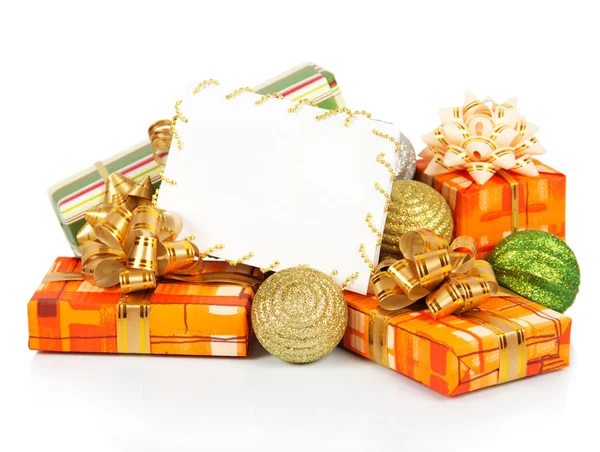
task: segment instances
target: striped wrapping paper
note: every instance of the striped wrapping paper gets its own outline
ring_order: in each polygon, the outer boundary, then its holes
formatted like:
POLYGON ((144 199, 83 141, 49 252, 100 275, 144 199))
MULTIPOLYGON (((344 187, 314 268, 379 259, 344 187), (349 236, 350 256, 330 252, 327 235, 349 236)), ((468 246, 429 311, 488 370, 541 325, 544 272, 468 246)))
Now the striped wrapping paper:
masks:
MULTIPOLYGON (((78 254, 76 235, 85 222, 83 217, 85 212, 101 203, 104 193, 104 184, 94 165, 53 186, 48 192, 54 210, 66 236, 75 254, 78 254)), ((282 74, 255 87, 255 91, 260 94, 278 92, 291 102, 306 98, 317 103, 320 108, 329 109, 345 106, 339 87, 333 74, 312 63, 307 63, 289 70, 282 74)), ((150 175, 155 190, 159 186, 161 166, 155 162, 151 145, 147 139, 122 152, 102 161, 109 173, 118 172, 137 182, 145 176, 150 175)))
MULTIPOLYGON (((353 351, 417 381, 444 395, 452 396, 495 385, 509 380, 503 372, 503 360, 507 359, 500 345, 502 341, 498 329, 491 324, 477 319, 468 312, 461 315, 451 315, 435 321, 426 308, 404 309, 388 318, 389 323, 378 323, 374 321, 381 312, 378 300, 372 295, 363 295, 345 292, 349 313, 348 326, 342 345, 353 351)), ((561 314, 520 297, 493 297, 479 307, 482 313, 503 318, 502 322, 521 329, 525 340, 520 351, 518 379, 563 368, 569 366, 571 319, 561 314)))
MULTIPOLYGON (((119 323, 118 312, 122 294, 119 288, 102 289, 84 281, 59 281, 41 284, 28 304, 29 334, 29 347, 33 350, 64 352, 125 353, 226 356, 247 356, 252 336, 250 309, 254 294, 253 288, 230 284, 192 284, 180 282, 161 282, 149 299, 149 313, 142 328, 137 325, 129 325, 129 337, 140 346, 140 329, 147 333, 144 350, 123 350, 120 342, 127 339, 127 332, 123 332, 123 322, 119 323)), ((235 267, 221 261, 207 261, 204 269, 208 272, 240 272, 261 279, 262 275, 258 269, 241 264, 235 267)), ((57 258, 50 272, 76 272, 80 270, 80 258, 57 258)))
MULTIPOLYGON (((501 240, 512 232, 513 201, 510 182, 496 173, 484 186, 474 183, 465 171, 456 171, 438 176, 434 178, 424 173, 429 160, 418 160, 415 179, 430 185, 444 196, 452 209, 454 220, 454 236, 472 236, 476 241, 479 259, 485 259, 491 251, 501 240)), ((558 171, 536 162, 538 168, 547 172, 542 172, 536 177, 526 177, 510 171, 510 177, 518 183, 518 216, 516 220, 519 230, 539 230, 551 233, 564 240, 566 225, 566 176, 558 171)))

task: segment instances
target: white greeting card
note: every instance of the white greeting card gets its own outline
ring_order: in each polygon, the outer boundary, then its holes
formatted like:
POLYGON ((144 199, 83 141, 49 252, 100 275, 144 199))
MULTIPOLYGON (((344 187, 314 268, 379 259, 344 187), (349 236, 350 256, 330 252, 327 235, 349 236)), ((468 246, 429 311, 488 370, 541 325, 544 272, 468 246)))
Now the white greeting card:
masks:
POLYGON ((250 255, 243 263, 276 271, 303 264, 330 274, 336 270, 335 281, 341 284, 348 276, 358 273, 346 289, 366 294, 371 270, 363 258, 377 263, 379 251, 378 233, 384 232, 386 198, 391 189, 391 169, 395 167, 396 152, 395 143, 375 132, 397 138, 400 132, 397 126, 359 116, 351 118, 347 128, 344 124, 349 115, 342 113, 316 120, 328 111, 303 104, 292 114, 288 110, 294 103, 272 97, 256 104, 263 97, 251 92, 242 92, 228 99, 225 97, 238 87, 206 85, 194 95, 191 88, 179 106, 181 114, 187 121, 178 120, 175 127, 183 149, 179 151, 177 139, 173 140, 164 176, 176 185, 162 183, 158 200, 160 207, 180 213, 184 221, 184 235, 195 235, 195 242, 202 252, 220 243, 225 247, 210 254, 234 261, 250 255))

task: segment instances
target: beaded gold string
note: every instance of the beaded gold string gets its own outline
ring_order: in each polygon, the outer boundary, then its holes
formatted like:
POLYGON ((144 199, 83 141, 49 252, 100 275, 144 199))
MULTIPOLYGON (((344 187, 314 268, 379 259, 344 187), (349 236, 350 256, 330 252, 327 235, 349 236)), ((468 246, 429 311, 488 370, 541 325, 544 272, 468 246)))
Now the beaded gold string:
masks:
MULTIPOLYGON (((181 138, 176 129, 176 125, 177 119, 187 124, 188 119, 182 115, 180 108, 182 100, 178 100, 175 104, 175 114, 172 118, 171 125, 170 125, 172 136, 176 139, 178 150, 183 150, 183 146, 181 138)), ((193 95, 197 95, 202 89, 210 85, 219 85, 218 81, 213 79, 209 79, 201 82, 192 91, 193 95)))
POLYGON ((232 93, 226 95, 225 97, 228 101, 229 100, 235 97, 244 92, 254 92, 251 88, 246 86, 247 87, 242 87, 233 91, 232 93))
POLYGON ((282 100, 283 98, 283 96, 281 94, 277 93, 269 93, 265 95, 264 95, 254 103, 257 105, 261 105, 267 100, 271 98, 276 98, 282 100))

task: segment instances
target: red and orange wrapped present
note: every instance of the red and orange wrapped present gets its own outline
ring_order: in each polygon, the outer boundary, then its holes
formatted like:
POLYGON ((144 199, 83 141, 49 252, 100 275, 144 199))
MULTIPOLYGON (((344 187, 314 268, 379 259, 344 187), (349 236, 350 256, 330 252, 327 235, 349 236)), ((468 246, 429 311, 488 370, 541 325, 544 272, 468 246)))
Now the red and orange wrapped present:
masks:
POLYGON ((455 395, 565 367, 569 364, 570 318, 513 294, 498 286, 492 267, 488 262, 476 259, 477 249, 471 237, 458 237, 449 245, 443 237, 425 229, 405 233, 400 240, 401 260, 388 259, 380 263, 371 280, 374 295, 345 294, 349 309, 348 326, 343 342, 344 346, 359 354, 416 380, 445 395, 455 395))
POLYGON ((444 395, 452 396, 526 377, 561 369, 569 365, 571 319, 533 302, 517 296, 492 297, 477 308, 459 315, 449 315, 440 320, 434 320, 429 310, 423 305, 417 305, 391 312, 383 310, 375 296, 345 292, 349 310, 349 324, 342 343, 348 349, 413 379, 444 395))
POLYGON ((521 230, 541 230, 565 239, 566 195, 566 176, 533 158, 546 152, 534 135, 538 127, 525 121, 516 107, 516 99, 511 99, 500 105, 489 98, 481 101, 468 92, 464 107, 444 109, 440 111, 442 125, 422 138, 427 146, 420 155, 424 159, 417 162, 416 179, 433 187, 445 197, 452 210, 455 223, 455 236, 466 235, 475 238, 479 251, 478 257, 485 258, 500 240, 511 233, 521 230))
POLYGON ((203 273, 206 282, 202 283, 168 280, 159 282, 155 289, 124 293, 118 286, 113 288, 100 288, 88 281, 68 280, 67 274, 75 276, 82 272, 79 258, 57 258, 46 279, 38 288, 28 305, 29 329, 29 347, 33 350, 63 352, 126 353, 228 356, 247 356, 252 336, 250 309, 256 287, 262 276, 259 269, 241 264, 234 266, 222 261, 205 261, 203 273))
POLYGON ((203 259, 221 244, 202 253, 193 242, 194 237, 177 240, 184 223, 179 215, 158 208, 149 176, 137 183, 118 173, 108 174, 103 165, 97 164, 106 186, 103 203, 85 213, 86 222, 76 235, 82 258, 58 258, 28 305, 30 348, 35 350, 85 352, 245 356, 251 340, 250 304, 263 276, 259 269, 234 262, 220 262, 203 259))

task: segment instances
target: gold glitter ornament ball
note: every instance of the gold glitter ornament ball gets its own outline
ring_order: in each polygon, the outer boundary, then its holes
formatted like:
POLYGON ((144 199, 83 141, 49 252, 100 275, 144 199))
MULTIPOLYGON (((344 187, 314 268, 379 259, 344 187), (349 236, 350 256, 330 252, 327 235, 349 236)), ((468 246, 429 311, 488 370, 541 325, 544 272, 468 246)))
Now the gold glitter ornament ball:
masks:
POLYGON ((347 324, 347 305, 342 291, 330 276, 309 267, 300 266, 280 271, 271 276, 261 285, 252 304, 252 325, 258 340, 268 352, 281 359, 293 363, 306 363, 315 361, 327 355, 337 346, 344 334, 347 324))
POLYGON ((451 210, 448 204, 441 194, 429 186, 421 182, 410 180, 396 180, 393 184, 391 195, 391 201, 384 230, 380 256, 382 261, 385 257, 403 258, 398 245, 402 234, 416 229, 427 228, 442 236, 450 243, 453 235, 453 219, 451 210))
POLYGON ((578 292, 580 283, 580 271, 577 260, 573 252, 563 240, 547 232, 530 230, 517 232, 506 237, 493 249, 488 259, 494 270, 498 283, 502 286, 530 300, 549 308, 562 313, 572 305, 578 292))

